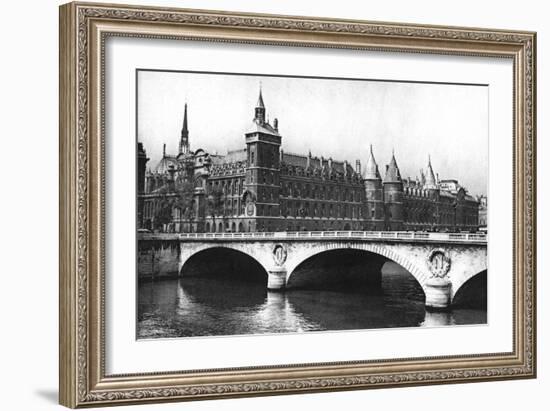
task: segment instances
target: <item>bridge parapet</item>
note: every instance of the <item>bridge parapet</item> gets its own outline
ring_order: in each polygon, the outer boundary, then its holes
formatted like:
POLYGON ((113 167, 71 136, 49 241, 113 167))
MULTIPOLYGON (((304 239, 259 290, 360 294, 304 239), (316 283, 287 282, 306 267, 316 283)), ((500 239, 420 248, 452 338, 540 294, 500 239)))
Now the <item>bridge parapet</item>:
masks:
POLYGON ((371 240, 378 241, 382 240, 391 241, 411 241, 425 243, 466 243, 487 244, 487 235, 484 233, 445 233, 423 232, 397 231, 288 231, 286 232, 253 232, 231 233, 162 233, 158 234, 148 233, 140 233, 138 238, 146 240, 168 240, 191 241, 228 240, 232 241, 245 240, 253 241, 272 240, 305 240, 309 241, 316 240, 355 240, 371 240))

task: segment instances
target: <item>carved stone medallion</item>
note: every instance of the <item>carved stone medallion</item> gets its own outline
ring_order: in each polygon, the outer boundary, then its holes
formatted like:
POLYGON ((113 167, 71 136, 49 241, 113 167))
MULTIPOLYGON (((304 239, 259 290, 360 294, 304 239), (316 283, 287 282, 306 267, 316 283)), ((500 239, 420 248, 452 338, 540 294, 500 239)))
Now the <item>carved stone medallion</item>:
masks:
POLYGON ((281 266, 286 262, 287 256, 287 252, 285 248, 282 244, 277 244, 273 249, 273 257, 274 261, 277 266, 281 266))
POLYGON ((428 266, 433 276, 437 278, 444 278, 450 270, 451 264, 451 259, 448 257, 443 249, 435 249, 430 252, 428 259, 428 266))

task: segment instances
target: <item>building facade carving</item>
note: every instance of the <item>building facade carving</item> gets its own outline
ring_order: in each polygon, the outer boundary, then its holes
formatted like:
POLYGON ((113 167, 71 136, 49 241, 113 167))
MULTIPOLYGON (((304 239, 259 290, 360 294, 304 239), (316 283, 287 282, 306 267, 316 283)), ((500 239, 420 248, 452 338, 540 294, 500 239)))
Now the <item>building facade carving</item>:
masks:
POLYGON ((427 167, 416 179, 402 178, 394 153, 382 177, 371 145, 364 169, 361 168, 361 159, 356 159, 354 168, 347 160, 339 161, 330 157, 285 152, 282 147, 282 136, 279 132, 279 121, 275 118, 271 124, 267 119, 265 103, 260 89, 253 120, 244 136, 244 148, 221 155, 207 152, 202 149, 191 151, 186 103, 177 156, 167 154, 165 144, 162 158, 154 168, 147 168, 148 159, 143 144, 138 142, 138 227, 142 229, 175 232, 227 232, 363 230, 477 231, 479 227, 479 202, 455 180, 440 180, 434 172, 429 158, 427 167))

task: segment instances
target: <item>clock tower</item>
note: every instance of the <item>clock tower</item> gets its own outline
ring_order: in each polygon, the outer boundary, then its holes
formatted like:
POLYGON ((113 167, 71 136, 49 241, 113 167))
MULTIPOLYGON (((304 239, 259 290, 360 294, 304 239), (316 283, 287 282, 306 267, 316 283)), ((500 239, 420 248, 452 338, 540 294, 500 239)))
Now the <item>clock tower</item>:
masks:
POLYGON ((278 122, 275 118, 273 126, 266 119, 266 111, 261 88, 255 110, 254 117, 249 131, 245 134, 247 161, 245 184, 246 189, 243 200, 245 201, 245 216, 249 218, 250 225, 256 231, 273 231, 276 226, 275 222, 280 216, 279 198, 280 190, 280 156, 281 136, 278 130, 278 122))

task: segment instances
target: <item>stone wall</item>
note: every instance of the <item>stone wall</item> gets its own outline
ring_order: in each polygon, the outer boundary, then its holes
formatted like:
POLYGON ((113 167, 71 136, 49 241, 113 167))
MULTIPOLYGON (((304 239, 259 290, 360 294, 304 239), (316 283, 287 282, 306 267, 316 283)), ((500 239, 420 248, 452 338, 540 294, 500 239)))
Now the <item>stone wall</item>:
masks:
POLYGON ((140 241, 138 244, 138 258, 137 262, 138 280, 178 277, 180 249, 180 244, 175 241, 140 241))

